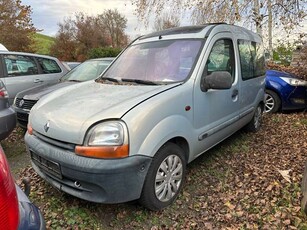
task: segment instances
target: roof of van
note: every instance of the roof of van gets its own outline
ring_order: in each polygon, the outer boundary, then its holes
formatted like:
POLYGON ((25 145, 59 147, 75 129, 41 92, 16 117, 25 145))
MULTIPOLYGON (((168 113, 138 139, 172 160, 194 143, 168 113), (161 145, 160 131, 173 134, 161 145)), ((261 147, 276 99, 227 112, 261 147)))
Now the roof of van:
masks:
POLYGON ((211 33, 212 32, 216 33, 221 32, 232 32, 233 35, 238 38, 252 40, 257 40, 255 41, 261 40, 260 36, 257 34, 243 27, 232 25, 225 23, 210 23, 208 24, 207 24, 192 26, 177 27, 164 30, 151 33, 140 37, 139 40, 154 38, 162 39, 164 35, 165 36, 173 35, 176 36, 181 36, 185 38, 189 37, 200 38, 208 38, 211 33))

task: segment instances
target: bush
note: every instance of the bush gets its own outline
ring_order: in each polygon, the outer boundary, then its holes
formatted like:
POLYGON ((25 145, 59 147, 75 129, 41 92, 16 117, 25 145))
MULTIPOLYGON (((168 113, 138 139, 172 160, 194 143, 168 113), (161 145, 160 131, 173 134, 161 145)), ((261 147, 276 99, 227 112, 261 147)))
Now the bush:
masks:
POLYGON ((116 57, 121 51, 121 49, 120 48, 104 47, 97 47, 99 48, 94 48, 89 51, 88 54, 88 59, 96 58, 109 57, 116 57))

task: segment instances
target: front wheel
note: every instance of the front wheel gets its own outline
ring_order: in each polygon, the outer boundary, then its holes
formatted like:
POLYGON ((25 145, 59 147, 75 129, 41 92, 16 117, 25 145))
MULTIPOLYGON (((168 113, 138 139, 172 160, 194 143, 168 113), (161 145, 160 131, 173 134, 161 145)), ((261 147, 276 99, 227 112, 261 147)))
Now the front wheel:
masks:
POLYGON ((262 106, 259 104, 256 109, 253 116, 252 120, 247 124, 246 129, 251 132, 255 132, 259 131, 260 128, 262 123, 262 115, 263 109, 262 111, 262 106))
POLYGON ((144 184, 141 196, 139 200, 142 205, 151 210, 157 211, 162 209, 168 206, 174 202, 180 192, 182 188, 185 176, 186 170, 186 162, 183 150, 177 145, 173 143, 168 143, 163 146, 159 150, 154 157, 146 178, 144 184))
POLYGON ((273 113, 277 112, 280 108, 281 104, 281 101, 278 95, 274 92, 270 90, 266 90, 265 93, 265 113, 273 113))

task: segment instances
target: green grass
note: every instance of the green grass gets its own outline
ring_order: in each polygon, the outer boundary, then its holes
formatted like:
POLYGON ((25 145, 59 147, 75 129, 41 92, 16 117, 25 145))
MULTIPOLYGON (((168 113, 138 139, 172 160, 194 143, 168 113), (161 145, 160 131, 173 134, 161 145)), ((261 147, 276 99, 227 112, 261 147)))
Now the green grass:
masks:
POLYGON ((49 55, 50 53, 50 49, 53 44, 54 44, 56 38, 52 37, 38 33, 37 33, 35 34, 34 35, 34 48, 38 54, 49 55))

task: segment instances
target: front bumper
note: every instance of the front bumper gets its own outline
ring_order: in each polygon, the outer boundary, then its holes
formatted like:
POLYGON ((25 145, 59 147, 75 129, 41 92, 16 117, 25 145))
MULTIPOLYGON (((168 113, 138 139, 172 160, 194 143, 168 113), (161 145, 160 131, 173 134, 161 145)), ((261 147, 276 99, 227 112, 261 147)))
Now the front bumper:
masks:
POLYGON ((16 124, 16 115, 14 110, 10 107, 6 109, 0 111, 0 140, 2 140, 6 138, 12 131, 15 128, 16 124))
POLYGON ((144 156, 133 156, 121 159, 98 159, 79 156, 73 152, 50 144, 41 140, 34 135, 29 135, 28 132, 25 136, 25 140, 29 153, 32 154, 32 165, 34 169, 38 174, 52 185, 62 191, 85 200, 100 203, 120 203, 138 199, 140 197, 146 175, 151 162, 152 158, 144 156))
POLYGON ((17 122, 19 126, 25 129, 27 128, 28 120, 29 115, 30 111, 24 110, 15 106, 13 106, 14 111, 15 109, 16 114, 17 122))
POLYGON ((282 110, 290 110, 303 109, 307 109, 307 87, 305 86, 300 86, 296 87, 292 86, 287 88, 289 89, 284 91, 282 96, 284 100, 282 102, 282 110))

